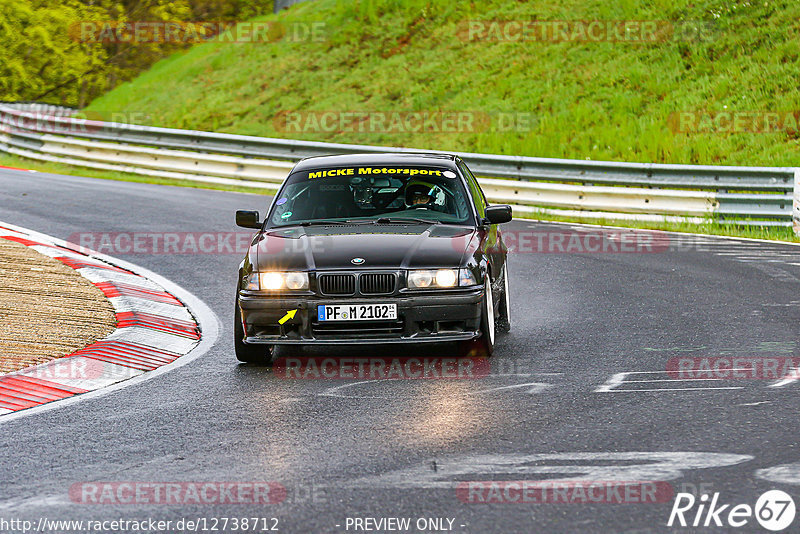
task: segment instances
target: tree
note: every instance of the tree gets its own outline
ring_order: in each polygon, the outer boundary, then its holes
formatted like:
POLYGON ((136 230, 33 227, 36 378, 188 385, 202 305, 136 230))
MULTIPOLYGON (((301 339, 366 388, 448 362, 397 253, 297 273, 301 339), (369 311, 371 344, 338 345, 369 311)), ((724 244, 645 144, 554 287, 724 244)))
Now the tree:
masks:
POLYGON ((3 0, 0 10, 0 33, 3 37, 0 46, 0 100, 42 100, 73 105, 79 103, 82 87, 94 87, 101 91, 105 84, 105 70, 108 54, 102 44, 81 43, 71 39, 69 32, 70 26, 82 20, 96 19, 106 15, 101 8, 86 5, 76 0, 67 0, 55 7, 46 0, 3 0))
POLYGON ((240 21, 271 10, 271 3, 252 0, 64 0, 55 6, 48 0, 0 0, 0 100, 12 101, 31 100, 82 107, 91 100, 122 82, 132 79, 160 59, 192 44, 161 39, 134 41, 122 38, 124 25, 140 22, 148 23, 220 21, 240 21))

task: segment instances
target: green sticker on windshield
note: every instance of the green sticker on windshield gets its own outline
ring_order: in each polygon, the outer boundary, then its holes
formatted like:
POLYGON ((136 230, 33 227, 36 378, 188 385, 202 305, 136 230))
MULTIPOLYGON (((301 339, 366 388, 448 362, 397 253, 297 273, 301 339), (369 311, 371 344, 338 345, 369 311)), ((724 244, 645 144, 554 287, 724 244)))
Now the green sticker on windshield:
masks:
POLYGON ((292 216, 292 212, 290 211, 288 211, 279 216, 283 219, 287 219, 291 217, 292 216))

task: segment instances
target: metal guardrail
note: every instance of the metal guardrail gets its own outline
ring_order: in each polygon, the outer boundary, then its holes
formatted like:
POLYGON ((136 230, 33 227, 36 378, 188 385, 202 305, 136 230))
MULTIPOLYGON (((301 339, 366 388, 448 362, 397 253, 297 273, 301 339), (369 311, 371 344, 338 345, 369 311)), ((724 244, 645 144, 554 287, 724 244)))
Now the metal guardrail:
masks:
MULTIPOLYGON (((800 222, 800 196, 796 182, 800 181, 800 172, 793 168, 700 166, 591 161, 460 153, 479 178, 490 201, 514 204, 516 210, 530 213, 541 212, 593 218, 653 220, 673 219, 699 222, 711 219, 742 224, 791 226, 793 217, 800 222)), ((36 103, 0 104, 0 150, 35 159, 155 176, 274 189, 285 177, 294 162, 304 157, 329 154, 396 152, 420 152, 414 149, 290 140, 104 122, 72 118, 76 110, 36 103)))
POLYGON ((274 0, 273 5, 273 13, 277 13, 283 9, 286 9, 290 7, 295 4, 300 3, 307 0, 274 0))

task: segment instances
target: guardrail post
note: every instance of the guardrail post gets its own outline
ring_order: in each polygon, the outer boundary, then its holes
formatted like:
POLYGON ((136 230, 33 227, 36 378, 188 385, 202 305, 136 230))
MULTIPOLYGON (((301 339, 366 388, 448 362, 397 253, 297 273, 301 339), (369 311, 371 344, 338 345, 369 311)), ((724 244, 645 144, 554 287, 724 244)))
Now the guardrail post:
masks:
POLYGON ((794 168, 793 208, 792 211, 792 220, 794 232, 796 236, 800 236, 800 168, 794 168))

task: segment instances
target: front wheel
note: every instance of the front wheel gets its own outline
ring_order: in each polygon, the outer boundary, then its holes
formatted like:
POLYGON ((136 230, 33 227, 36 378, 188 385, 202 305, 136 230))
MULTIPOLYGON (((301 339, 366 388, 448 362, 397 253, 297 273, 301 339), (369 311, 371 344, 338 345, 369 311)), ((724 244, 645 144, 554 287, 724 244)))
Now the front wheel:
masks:
POLYGON ((244 329, 239 306, 237 298, 235 308, 234 331, 234 345, 236 358, 241 362, 268 365, 272 364, 272 354, 274 349, 274 345, 263 345, 259 344, 253 345, 243 343, 244 333, 244 329))
POLYGON ((464 342, 461 352, 461 356, 478 357, 488 357, 492 355, 494 350, 495 332, 495 327, 494 304, 490 278, 487 271, 486 278, 484 296, 481 308, 480 337, 471 341, 464 342))
POLYGON ((481 323, 481 331, 480 346, 486 356, 491 356, 494 350, 495 336, 495 323, 494 304, 491 280, 488 271, 486 275, 485 290, 481 323))
POLYGON ((510 304, 510 298, 509 279, 507 265, 507 260, 504 265, 502 273, 503 287, 503 292, 500 298, 498 308, 498 314, 497 329, 502 332, 509 332, 511 329, 510 304))

